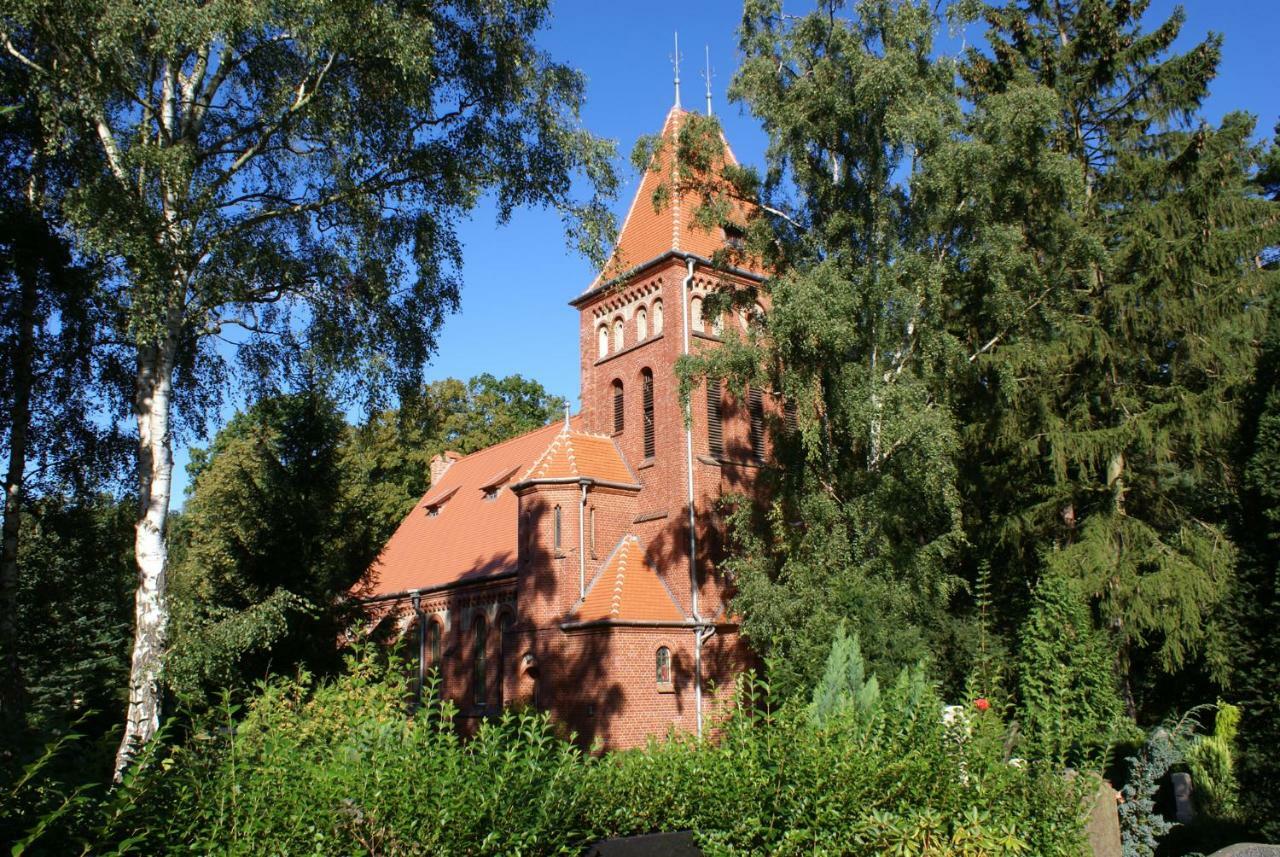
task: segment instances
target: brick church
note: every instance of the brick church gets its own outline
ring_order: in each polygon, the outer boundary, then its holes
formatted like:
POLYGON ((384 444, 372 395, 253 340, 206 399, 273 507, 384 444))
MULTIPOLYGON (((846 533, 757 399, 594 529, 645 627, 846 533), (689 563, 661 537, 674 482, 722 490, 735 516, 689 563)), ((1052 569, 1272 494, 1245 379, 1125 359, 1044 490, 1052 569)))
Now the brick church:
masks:
POLYGON ((729 606, 732 586, 716 568, 719 554, 717 500, 724 491, 747 492, 766 454, 765 398, 755 389, 738 398, 712 380, 694 391, 688 423, 680 404, 675 366, 679 356, 718 346, 728 324, 748 324, 746 313, 712 320, 703 313, 703 298, 713 289, 752 287, 764 278, 759 270, 712 268, 711 258, 732 236, 693 225, 694 195, 673 192, 658 210, 653 192, 674 177, 675 138, 687 113, 677 105, 666 117, 656 161, 642 178, 607 268, 569 304, 579 312, 581 413, 467 456, 447 453, 431 461, 431 487, 399 526, 355 592, 371 615, 416 653, 420 672, 439 670, 441 694, 457 703, 463 729, 513 703, 548 711, 586 744, 621 749, 676 731, 700 734, 714 727, 716 712, 733 694, 734 677, 753 662, 729 606))

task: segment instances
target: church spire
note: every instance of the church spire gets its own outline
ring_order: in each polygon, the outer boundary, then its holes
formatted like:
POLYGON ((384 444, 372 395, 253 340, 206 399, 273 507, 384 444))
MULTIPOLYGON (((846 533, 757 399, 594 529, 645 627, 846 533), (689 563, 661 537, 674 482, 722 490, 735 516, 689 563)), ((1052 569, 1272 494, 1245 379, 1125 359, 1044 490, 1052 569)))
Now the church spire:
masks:
POLYGON ((674 69, 674 81, 675 97, 674 106, 677 110, 681 108, 680 88, 680 59, 678 35, 678 31, 676 31, 674 40, 675 44, 675 52, 672 58, 674 69))
POLYGON ((706 115, 709 116, 713 115, 712 102, 712 71, 709 56, 709 45, 705 45, 706 62, 704 76, 706 87, 706 115))

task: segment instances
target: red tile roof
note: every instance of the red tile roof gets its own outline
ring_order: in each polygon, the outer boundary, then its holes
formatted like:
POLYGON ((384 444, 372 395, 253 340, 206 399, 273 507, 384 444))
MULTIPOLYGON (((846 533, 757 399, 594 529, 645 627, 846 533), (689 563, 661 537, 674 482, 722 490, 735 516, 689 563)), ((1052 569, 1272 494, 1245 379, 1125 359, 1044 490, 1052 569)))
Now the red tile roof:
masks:
POLYGON ((617 484, 640 487, 639 481, 611 437, 575 430, 565 427, 552 441, 545 451, 522 476, 520 481, 574 479, 587 478, 617 484))
POLYGON ((403 520, 363 579, 351 590, 354 597, 367 598, 486 577, 517 568, 518 500, 508 487, 502 487, 493 500, 485 499, 485 489, 530 467, 563 430, 563 423, 557 422, 456 460, 403 520), (439 513, 431 517, 426 507, 437 504, 439 513))
MULTIPOLYGON (((666 117, 660 136, 662 142, 655 156, 656 160, 643 174, 609 261, 586 291, 591 291, 604 281, 618 276, 674 250, 686 252, 708 259, 725 245, 725 236, 720 226, 708 230, 695 224, 694 214, 700 203, 696 193, 690 190, 671 194, 659 210, 655 210, 654 194, 664 183, 670 189, 674 184, 674 175, 676 140, 683 118, 690 113, 674 106, 666 117)), ((723 157, 728 164, 736 165, 736 160, 726 140, 723 157)))
POLYGON ((597 621, 647 621, 680 622, 686 619, 667 587, 645 561, 644 552, 636 536, 628 534, 619 543, 594 579, 584 598, 571 617, 572 621, 586 622, 597 621))

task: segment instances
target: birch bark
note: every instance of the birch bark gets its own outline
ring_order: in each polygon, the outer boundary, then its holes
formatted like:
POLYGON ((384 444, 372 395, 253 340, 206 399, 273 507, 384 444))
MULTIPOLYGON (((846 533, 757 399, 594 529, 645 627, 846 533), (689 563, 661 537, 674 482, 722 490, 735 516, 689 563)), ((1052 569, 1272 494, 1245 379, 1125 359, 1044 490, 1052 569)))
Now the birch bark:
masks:
POLYGON ((135 548, 138 571, 138 583, 135 595, 135 639, 131 662, 129 695, 124 734, 116 756, 115 779, 118 783, 137 752, 158 731, 161 706, 159 680, 168 627, 166 527, 171 487, 173 462, 170 423, 174 361, 181 327, 181 315, 175 296, 166 317, 166 331, 158 344, 140 348, 136 375, 135 414, 138 426, 138 470, 139 510, 135 530, 135 548))

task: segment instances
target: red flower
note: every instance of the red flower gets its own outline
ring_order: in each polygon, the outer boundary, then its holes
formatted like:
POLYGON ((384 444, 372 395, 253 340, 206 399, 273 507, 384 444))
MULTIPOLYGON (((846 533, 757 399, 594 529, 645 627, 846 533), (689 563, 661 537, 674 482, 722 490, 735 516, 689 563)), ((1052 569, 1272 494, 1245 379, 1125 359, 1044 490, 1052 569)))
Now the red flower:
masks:
POLYGON ((980 697, 975 700, 974 705, 979 711, 984 712, 990 708, 990 702, 984 697, 980 697))

